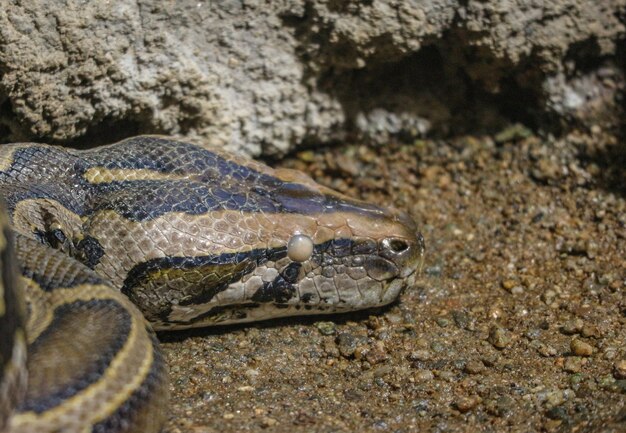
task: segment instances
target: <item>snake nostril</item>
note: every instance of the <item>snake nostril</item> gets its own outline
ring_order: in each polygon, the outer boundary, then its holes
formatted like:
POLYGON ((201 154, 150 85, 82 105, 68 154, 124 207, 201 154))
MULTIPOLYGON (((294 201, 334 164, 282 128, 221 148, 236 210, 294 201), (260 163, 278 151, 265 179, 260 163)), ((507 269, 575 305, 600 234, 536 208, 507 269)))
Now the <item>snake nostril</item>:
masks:
POLYGON ((404 252, 409 249, 409 245, 407 241, 402 239, 394 238, 389 238, 384 241, 385 247, 391 252, 396 254, 400 254, 404 252))

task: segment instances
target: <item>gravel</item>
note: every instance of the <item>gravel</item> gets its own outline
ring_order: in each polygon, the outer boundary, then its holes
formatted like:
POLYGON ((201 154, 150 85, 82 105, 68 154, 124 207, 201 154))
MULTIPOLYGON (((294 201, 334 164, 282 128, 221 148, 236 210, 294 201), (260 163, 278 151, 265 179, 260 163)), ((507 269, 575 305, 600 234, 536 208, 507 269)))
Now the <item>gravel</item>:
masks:
POLYGON ((570 344, 570 346, 572 353, 578 356, 582 356, 587 357, 591 356, 593 353, 593 347, 589 344, 581 340, 577 339, 573 339, 570 344))
POLYGON ((311 152, 305 160, 295 154, 281 165, 306 171, 320 181, 347 194, 407 209, 415 216, 428 243, 424 272, 396 304, 384 309, 324 318, 294 318, 244 326, 160 334, 172 377, 172 403, 166 432, 276 432, 433 431, 486 433, 495 431, 626 432, 626 172, 626 150, 620 137, 596 127, 592 132, 576 131, 560 138, 502 134, 497 143, 491 136, 471 136, 373 148, 358 144, 311 152), (327 160, 341 160, 341 170, 330 169, 327 160), (337 156, 349 155, 349 164, 337 156))

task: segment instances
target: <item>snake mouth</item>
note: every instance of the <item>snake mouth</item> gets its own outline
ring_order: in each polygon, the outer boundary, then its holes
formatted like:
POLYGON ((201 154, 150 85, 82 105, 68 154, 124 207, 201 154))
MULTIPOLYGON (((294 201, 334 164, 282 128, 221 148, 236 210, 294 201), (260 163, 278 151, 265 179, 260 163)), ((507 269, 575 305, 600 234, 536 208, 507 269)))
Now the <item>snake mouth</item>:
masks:
POLYGON ((396 278, 401 275, 401 271, 393 261, 380 256, 370 256, 365 259, 365 268, 368 276, 377 281, 388 281, 396 278))

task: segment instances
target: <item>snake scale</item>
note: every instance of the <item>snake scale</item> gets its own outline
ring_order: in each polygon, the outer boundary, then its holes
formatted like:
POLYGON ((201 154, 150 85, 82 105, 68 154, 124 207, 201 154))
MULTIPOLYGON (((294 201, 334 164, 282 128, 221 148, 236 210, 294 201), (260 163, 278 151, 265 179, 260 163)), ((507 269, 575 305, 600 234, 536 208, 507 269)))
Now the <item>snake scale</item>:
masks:
POLYGON ((35 143, 0 145, 0 191, 7 208, 0 216, 0 433, 158 432, 164 423, 168 397, 167 370, 153 330, 169 330, 260 320, 291 315, 333 313, 367 308, 392 303, 403 288, 412 283, 425 248, 413 221, 401 212, 354 200, 322 186, 298 171, 271 168, 238 155, 207 147, 157 136, 141 136, 89 150, 76 150, 35 143))

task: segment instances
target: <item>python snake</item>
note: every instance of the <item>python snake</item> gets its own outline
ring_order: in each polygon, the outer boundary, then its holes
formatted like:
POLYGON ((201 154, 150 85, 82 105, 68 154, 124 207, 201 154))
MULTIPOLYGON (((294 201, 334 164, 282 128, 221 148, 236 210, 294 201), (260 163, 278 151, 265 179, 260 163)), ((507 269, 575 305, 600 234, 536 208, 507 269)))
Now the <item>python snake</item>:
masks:
POLYGON ((153 331, 252 321, 291 315, 333 313, 384 305, 394 301, 403 287, 411 284, 424 253, 424 243, 412 220, 403 213, 354 200, 322 186, 297 170, 273 169, 249 159, 212 148, 155 136, 142 136, 94 149, 76 150, 35 143, 0 145, 0 192, 8 210, 0 216, 0 432, 20 433, 129 432, 158 432, 164 422, 168 395, 167 370, 153 331))

